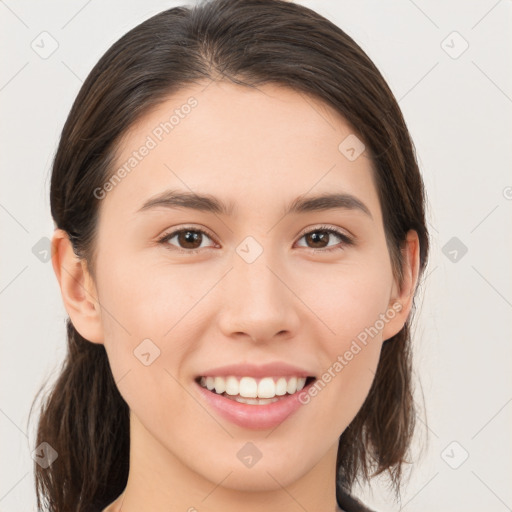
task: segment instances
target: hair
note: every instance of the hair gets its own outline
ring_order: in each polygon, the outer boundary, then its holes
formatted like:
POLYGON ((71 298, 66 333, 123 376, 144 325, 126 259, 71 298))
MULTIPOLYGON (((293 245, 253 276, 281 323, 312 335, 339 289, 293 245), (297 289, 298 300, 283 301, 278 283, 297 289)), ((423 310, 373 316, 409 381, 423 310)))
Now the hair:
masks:
MULTIPOLYGON (((383 217, 384 228, 394 276, 402 286, 402 249, 408 230, 416 230, 420 243, 420 278, 426 265, 429 243, 424 209, 425 193, 412 141, 396 99, 375 65, 351 37, 330 21, 306 7, 282 0, 214 0, 165 10, 133 28, 110 47, 93 68, 76 97, 63 128, 53 162, 50 193, 51 211, 56 227, 67 232, 76 255, 85 261, 92 277, 95 269, 95 244, 98 227, 99 199, 92 193, 112 176, 120 141, 141 117, 182 89, 206 80, 225 80, 248 88, 275 83, 316 98, 336 110, 354 129, 369 153, 383 217)), ((45 441, 57 451, 58 457, 46 470, 34 463, 38 509, 59 512, 101 510, 121 494, 127 483, 129 464, 129 408, 116 387, 104 346, 84 340, 67 317, 67 354, 57 377, 40 408, 36 446, 45 441)), ((340 436, 336 466, 336 494, 348 491, 357 483, 387 471, 394 488, 398 490, 411 443, 415 421, 412 379, 410 322, 415 309, 414 305, 402 330, 383 344, 375 377, 366 400, 352 422, 340 436)))

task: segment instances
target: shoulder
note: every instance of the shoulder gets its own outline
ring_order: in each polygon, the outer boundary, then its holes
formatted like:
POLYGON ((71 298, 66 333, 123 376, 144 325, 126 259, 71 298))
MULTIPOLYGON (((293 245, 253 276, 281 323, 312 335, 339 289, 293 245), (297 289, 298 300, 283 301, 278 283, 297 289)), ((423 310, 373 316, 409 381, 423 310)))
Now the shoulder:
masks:
POLYGON ((342 491, 339 491, 337 497, 338 504, 341 509, 345 512, 376 512, 367 507, 360 501, 354 497, 342 491))

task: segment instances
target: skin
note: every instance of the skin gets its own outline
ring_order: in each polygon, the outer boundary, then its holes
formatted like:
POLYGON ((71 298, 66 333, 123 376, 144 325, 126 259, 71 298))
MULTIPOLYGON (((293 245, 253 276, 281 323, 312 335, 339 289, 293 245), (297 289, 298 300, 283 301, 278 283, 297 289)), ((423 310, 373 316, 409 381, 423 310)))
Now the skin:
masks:
POLYGON ((410 311, 419 268, 418 237, 412 230, 403 245, 404 279, 401 289, 393 276, 370 159, 365 152, 352 163, 337 148, 353 130, 338 113, 319 101, 282 86, 264 85, 257 90, 224 82, 199 83, 177 93, 138 122, 125 136, 117 160, 121 166, 155 128, 193 95, 199 103, 100 203, 95 281, 84 262, 75 257, 65 232, 56 229, 53 239, 53 264, 68 314, 79 333, 93 343, 104 343, 118 388, 130 409, 130 471, 126 490, 107 510, 129 512, 140 510, 167 511, 257 511, 338 510, 335 498, 335 467, 338 438, 360 409, 371 385, 383 342, 401 330, 410 311), (193 380, 202 370, 233 363, 282 361, 302 367, 319 377, 365 328, 369 327, 398 300, 403 309, 308 403, 273 430, 243 429, 216 415, 201 400, 193 380), (236 206, 236 214, 229 216, 191 210, 158 208, 136 212, 148 198, 169 188, 211 194, 236 206), (282 209, 300 195, 337 191, 351 193, 368 206, 371 216, 357 210, 339 209, 282 216, 282 209), (189 227, 210 231, 214 236, 187 246, 178 237, 159 245, 158 237, 175 229, 189 227), (335 234, 320 246, 300 233, 317 229, 324 223, 356 239, 353 245, 344 245, 335 234), (161 354, 149 367, 142 364, 132 352, 147 337, 159 347, 161 354), (250 265, 236 253, 236 247, 249 235, 263 247, 263 253, 250 265), (263 454, 255 466, 246 468, 236 454, 250 440, 263 454), (179 253, 198 247, 198 254, 179 253), (326 247, 342 247, 327 253, 326 247))

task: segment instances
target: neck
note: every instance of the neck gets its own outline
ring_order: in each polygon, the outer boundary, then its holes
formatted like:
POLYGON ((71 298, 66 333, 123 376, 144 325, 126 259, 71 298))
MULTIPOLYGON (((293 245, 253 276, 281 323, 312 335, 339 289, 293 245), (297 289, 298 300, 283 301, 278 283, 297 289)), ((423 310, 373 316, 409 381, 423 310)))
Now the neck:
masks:
POLYGON ((144 510, 172 512, 177 511, 198 512, 238 512, 242 510, 246 512, 296 512, 300 507, 304 510, 320 510, 336 512, 340 511, 336 501, 335 478, 335 468, 338 444, 333 445, 328 451, 308 472, 292 483, 285 486, 280 483, 282 477, 278 478, 278 469, 273 475, 269 470, 263 482, 259 484, 258 489, 244 489, 244 485, 236 481, 236 471, 226 471, 225 475, 219 475, 218 481, 211 481, 194 471, 183 461, 179 460, 151 435, 138 420, 135 415, 130 413, 130 469, 125 491, 103 512, 133 512, 144 510))

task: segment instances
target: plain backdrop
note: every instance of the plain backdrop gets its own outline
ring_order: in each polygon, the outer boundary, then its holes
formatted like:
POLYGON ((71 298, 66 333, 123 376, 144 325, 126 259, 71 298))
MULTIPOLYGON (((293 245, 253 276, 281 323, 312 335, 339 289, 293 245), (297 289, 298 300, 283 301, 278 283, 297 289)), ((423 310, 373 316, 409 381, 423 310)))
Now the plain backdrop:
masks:
MULTIPOLYGON (((420 412, 424 397, 425 409, 418 417, 419 430, 415 443, 416 454, 400 506, 392 504, 385 480, 376 479, 370 488, 357 490, 366 503, 380 511, 453 512, 512 510, 512 385, 511 258, 512 154, 512 2, 506 0, 433 2, 405 0, 395 1, 299 1, 330 19, 356 40, 380 69, 399 102, 414 141, 428 193, 428 217, 432 240, 431 258, 417 302, 414 347, 420 412)), ((45 256, 45 245, 54 232, 49 205, 49 177, 59 135, 73 101, 86 76, 104 52, 127 31, 157 12, 187 2, 165 1, 4 1, 0 2, 0 44, 3 49, 0 73, 1 129, 0 223, 2 248, 0 262, 1 365, 0 372, 0 512, 36 511, 31 452, 34 448, 34 422, 27 426, 28 413, 35 394, 45 379, 54 375, 65 353, 64 308, 51 264, 45 256)))

